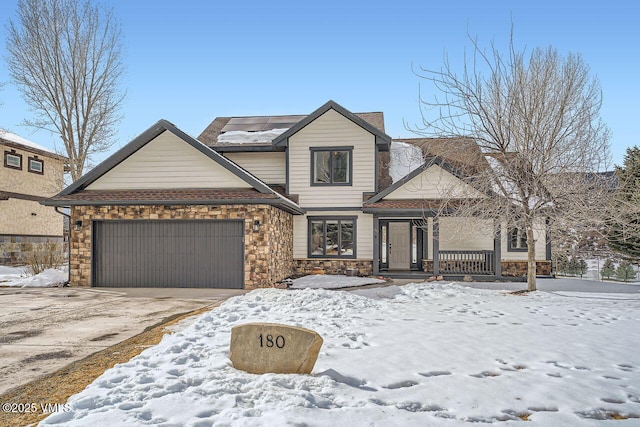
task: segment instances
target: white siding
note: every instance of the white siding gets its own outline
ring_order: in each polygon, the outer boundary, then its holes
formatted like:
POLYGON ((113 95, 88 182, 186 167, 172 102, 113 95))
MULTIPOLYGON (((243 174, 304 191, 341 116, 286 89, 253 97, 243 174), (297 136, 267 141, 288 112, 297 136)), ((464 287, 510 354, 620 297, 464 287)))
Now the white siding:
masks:
POLYGON ((225 156, 266 183, 269 184, 285 184, 286 180, 285 165, 285 152, 235 152, 233 153, 225 153, 225 156))
POLYGON ((437 165, 433 165, 413 178, 384 198, 388 200, 401 199, 453 198, 461 198, 468 197, 477 198, 486 197, 482 194, 468 185, 452 174, 437 165))
MULTIPOLYGON (((528 260, 528 255, 527 251, 508 251, 508 232, 507 228, 504 224, 501 229, 501 257, 503 261, 514 260, 528 260)), ((546 256, 546 232, 544 228, 543 221, 539 221, 538 226, 534 230, 534 234, 536 241, 536 260, 545 260, 546 256)))
POLYGON ((308 258, 308 245, 307 241, 308 237, 308 216, 336 217, 345 216, 357 216, 357 228, 356 232, 357 236, 356 249, 356 253, 357 259, 364 259, 369 260, 373 259, 373 216, 357 211, 338 211, 326 212, 311 212, 303 216, 301 215, 293 217, 294 251, 294 258, 298 259, 303 258, 308 258))
POLYGON ((86 188, 90 190, 142 189, 197 188, 250 188, 250 185, 169 131, 165 131, 105 174, 86 188))
POLYGON ((492 226, 492 220, 488 220, 475 218, 442 217, 439 221, 439 250, 494 250, 494 240, 492 226))
POLYGON ((289 193, 299 195, 299 204, 303 207, 354 207, 362 205, 362 193, 375 191, 375 136, 335 111, 329 110, 295 134, 289 138, 289 193), (331 147, 334 146, 353 146, 353 180, 351 186, 311 186, 311 147, 331 147))

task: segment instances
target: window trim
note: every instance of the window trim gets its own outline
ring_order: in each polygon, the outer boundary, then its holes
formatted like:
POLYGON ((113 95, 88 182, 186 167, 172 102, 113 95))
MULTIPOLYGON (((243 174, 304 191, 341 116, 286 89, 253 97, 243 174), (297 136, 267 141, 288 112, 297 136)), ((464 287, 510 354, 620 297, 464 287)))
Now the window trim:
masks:
POLYGON ((28 172, 37 174, 42 175, 44 175, 44 163, 43 159, 40 159, 36 156, 33 157, 29 156, 28 159, 28 172), (31 162, 35 162, 39 163, 41 168, 40 171, 36 170, 34 170, 31 166, 31 162))
POLYGON ((22 170, 22 166, 23 162, 22 161, 23 157, 22 154, 17 153, 14 149, 10 151, 4 151, 4 167, 5 167, 18 170, 22 170), (20 166, 17 166, 9 164, 8 161, 9 156, 13 156, 19 158, 20 162, 20 166))
MULTIPOLYGON (((307 216, 307 238, 308 258, 319 258, 323 259, 327 258, 336 259, 357 259, 357 224, 358 216, 307 216), (312 222, 318 222, 323 220, 323 234, 326 242, 326 221, 338 221, 339 225, 342 222, 353 222, 353 251, 352 255, 328 255, 324 254, 320 255, 314 255, 312 249, 312 222)), ((339 240, 338 245, 341 246, 341 237, 342 233, 340 229, 338 234, 339 240)), ((326 252, 326 245, 322 251, 326 252)))
POLYGON ((353 146, 332 146, 330 147, 310 147, 310 185, 313 186, 353 186, 353 146), (334 151, 344 151, 348 152, 349 158, 349 163, 348 182, 342 183, 336 183, 332 182, 328 183, 318 183, 314 181, 315 171, 315 153, 320 152, 332 152, 334 151))
POLYGON ((509 229, 507 240, 507 248, 508 252, 527 252, 528 250, 526 239, 526 233, 523 228, 517 227, 513 227, 509 229), (522 239, 523 247, 513 247, 512 242, 512 237, 513 233, 519 231, 522 233, 518 238, 522 239))

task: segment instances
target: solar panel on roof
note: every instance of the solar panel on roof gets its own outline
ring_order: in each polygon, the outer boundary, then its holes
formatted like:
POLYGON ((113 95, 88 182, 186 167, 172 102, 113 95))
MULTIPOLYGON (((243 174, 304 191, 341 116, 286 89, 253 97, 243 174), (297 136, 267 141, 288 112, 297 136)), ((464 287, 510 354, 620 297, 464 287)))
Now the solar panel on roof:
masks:
POLYGON ((253 132, 261 130, 264 126, 263 124, 259 124, 258 128, 255 124, 227 124, 222 128, 221 133, 223 133, 231 131, 242 131, 253 132))
POLYGON ((268 118, 268 122, 271 123, 296 123, 301 120, 307 116, 301 115, 291 115, 289 116, 271 116, 268 118))
POLYGON ((221 133, 233 131, 241 131, 254 132, 275 129, 289 128, 307 116, 301 115, 286 115, 284 116, 258 116, 236 117, 230 119, 225 126, 221 129, 221 133))
POLYGON ((251 117, 235 117, 230 119, 228 123, 231 124, 261 124, 266 123, 269 117, 267 116, 253 116, 251 117))

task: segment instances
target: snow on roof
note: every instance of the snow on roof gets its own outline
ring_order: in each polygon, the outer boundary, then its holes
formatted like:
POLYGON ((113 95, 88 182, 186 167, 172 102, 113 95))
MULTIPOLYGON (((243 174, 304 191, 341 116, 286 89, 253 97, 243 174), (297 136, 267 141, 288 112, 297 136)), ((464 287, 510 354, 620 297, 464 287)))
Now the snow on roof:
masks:
POLYGON ((217 143, 238 144, 270 143, 276 137, 285 132, 289 128, 277 128, 263 131, 231 131, 220 134, 217 138, 217 143))
POLYGON ((390 151, 390 156, 389 173, 394 183, 398 181, 416 169, 424 163, 424 157, 421 149, 411 144, 394 140, 391 142, 390 151))
POLYGON ((0 130, 0 138, 5 140, 32 148, 51 153, 56 154, 55 151, 35 143, 20 136, 4 130, 0 130))
MULTIPOLYGON (((504 167, 498 159, 490 155, 486 155, 485 157, 493 172, 496 181, 493 184, 493 191, 502 196, 507 197, 515 203, 524 204, 524 201, 518 191, 516 183, 509 177, 505 173, 504 167)), ((552 204, 543 200, 542 198, 531 195, 528 199, 528 205, 530 209, 537 207, 551 206, 552 204)))

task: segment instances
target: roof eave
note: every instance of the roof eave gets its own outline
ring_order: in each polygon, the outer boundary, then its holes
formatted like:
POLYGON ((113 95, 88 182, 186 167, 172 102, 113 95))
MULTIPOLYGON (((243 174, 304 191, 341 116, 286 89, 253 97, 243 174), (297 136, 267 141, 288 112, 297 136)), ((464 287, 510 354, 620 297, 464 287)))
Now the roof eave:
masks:
POLYGON ((18 149, 40 155, 44 156, 65 162, 69 160, 69 158, 59 154, 38 148, 34 147, 8 140, 4 139, 0 137, 0 144, 13 148, 18 149))
POLYGON ((287 199, 278 198, 268 199, 253 198, 237 199, 203 199, 199 200, 189 199, 183 199, 165 200, 161 199, 149 200, 116 199, 106 200, 59 200, 52 198, 39 202, 43 205, 57 207, 86 206, 128 206, 139 205, 143 206, 158 205, 170 206, 183 205, 220 205, 249 204, 254 205, 259 204, 272 205, 280 208, 290 213, 300 215, 306 212, 297 205, 287 199))
POLYGON ((219 152, 281 152, 285 150, 285 146, 262 145, 217 145, 213 146, 208 146, 213 150, 219 152))
POLYGON ((439 211, 435 209, 425 208, 426 209, 420 208, 385 208, 365 207, 362 209, 363 213, 368 213, 380 215, 408 216, 424 215, 429 216, 435 216, 439 211))

